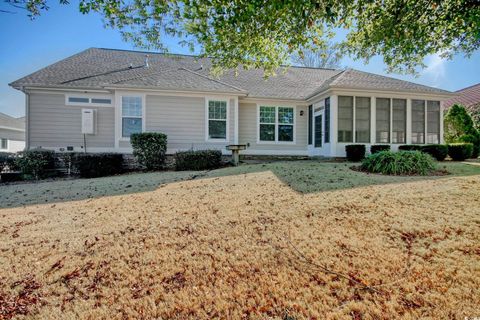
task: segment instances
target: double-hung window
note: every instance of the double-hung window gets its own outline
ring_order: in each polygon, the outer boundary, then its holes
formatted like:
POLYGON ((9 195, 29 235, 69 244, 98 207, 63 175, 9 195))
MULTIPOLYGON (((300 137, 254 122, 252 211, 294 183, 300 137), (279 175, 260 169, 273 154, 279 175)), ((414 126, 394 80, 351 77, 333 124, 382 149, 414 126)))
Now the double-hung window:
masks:
POLYGON ((122 96, 122 138, 129 138, 131 134, 136 133, 141 133, 143 126, 143 113, 142 98, 134 96, 122 96))
POLYGON ((217 140, 227 140, 227 101, 220 101, 208 100, 208 139, 217 140))
POLYGON ((294 142, 294 107, 270 106, 259 106, 259 141, 264 142, 294 142))

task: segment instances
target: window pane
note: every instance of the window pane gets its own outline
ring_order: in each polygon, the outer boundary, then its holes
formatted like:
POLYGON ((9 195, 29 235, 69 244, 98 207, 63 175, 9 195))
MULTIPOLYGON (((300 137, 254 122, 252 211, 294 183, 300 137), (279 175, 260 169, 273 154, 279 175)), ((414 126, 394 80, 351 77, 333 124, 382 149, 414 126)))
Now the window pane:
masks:
POLYGON ((278 110, 278 119, 279 123, 284 124, 293 124, 294 122, 294 112, 293 108, 281 107, 279 107, 278 110))
POLYGON ((103 104, 111 104, 111 99, 106 99, 96 98, 92 98, 91 101, 92 103, 103 104))
POLYGON ((440 101, 427 101, 427 143, 435 144, 440 143, 440 101))
POLYGON ((324 132, 325 139, 325 143, 329 143, 330 139, 330 98, 326 98, 325 101, 325 111, 324 115, 325 119, 325 134, 324 132))
POLYGON ((353 97, 343 96, 339 96, 338 101, 338 142, 353 142, 353 97))
POLYGON ((122 118, 122 137, 129 137, 133 133, 141 133, 142 131, 142 119, 140 118, 122 118))
POLYGON ((281 141, 289 141, 289 142, 293 141, 293 125, 279 125, 278 128, 278 140, 281 141))
POLYGON ((275 125, 267 124, 260 124, 260 141, 275 141, 275 125))
POLYGON ((406 131, 406 100, 402 99, 393 99, 392 102, 392 143, 405 143, 406 139, 405 135, 406 131))
POLYGON ((421 144, 425 143, 424 137, 425 131, 425 100, 412 100, 412 144, 421 144))
POLYGON ((319 115, 315 117, 315 142, 314 146, 317 147, 322 147, 322 115, 319 115))
POLYGON ((226 120, 227 118, 227 105, 226 101, 209 101, 209 119, 219 119, 226 120))
POLYGON ((209 120, 209 138, 212 139, 226 139, 226 121, 222 120, 209 120))
POLYGON ((355 135, 356 137, 356 142, 361 142, 370 143, 370 97, 355 97, 355 105, 356 131, 355 135))
POLYGON ((0 149, 7 149, 8 147, 8 142, 7 142, 8 140, 4 138, 3 138, 1 139, 0 140, 0 149))
POLYGON ((269 107, 261 106, 260 109, 260 123, 275 123, 276 119, 276 112, 275 107, 269 107))
POLYGON ((127 117, 142 117, 142 101, 141 97, 122 97, 122 116, 127 117))
POLYGON ((376 109, 376 124, 377 128, 376 139, 377 143, 390 143, 390 99, 386 98, 377 98, 376 103, 377 104, 376 109))
POLYGON ((74 103, 89 103, 89 98, 79 97, 69 97, 68 100, 69 102, 74 103))

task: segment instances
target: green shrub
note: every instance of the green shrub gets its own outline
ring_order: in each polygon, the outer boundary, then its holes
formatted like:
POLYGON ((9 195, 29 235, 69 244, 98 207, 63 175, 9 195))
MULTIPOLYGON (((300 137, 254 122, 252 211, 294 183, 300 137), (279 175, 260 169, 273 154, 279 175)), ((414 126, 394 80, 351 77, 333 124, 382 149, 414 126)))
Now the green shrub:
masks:
POLYGON ((389 151, 391 147, 389 146, 391 145, 371 145, 370 150, 371 154, 373 154, 382 151, 389 151))
POLYGON ((182 171, 183 170, 207 170, 214 169, 220 167, 222 163, 221 159, 222 155, 221 151, 217 150, 197 150, 199 151, 189 150, 191 151, 177 152, 174 157, 175 159, 175 164, 176 170, 182 171))
POLYGON ((448 155, 455 161, 462 161, 471 157, 473 149, 473 145, 470 143, 451 143, 453 144, 448 144, 448 155))
POLYGON ((24 175, 28 176, 32 176, 36 180, 42 179, 46 177, 55 173, 55 155, 54 151, 42 149, 33 149, 21 152, 20 152, 18 157, 16 159, 15 163, 24 175))
POLYGON ((123 171, 123 158, 122 154, 112 153, 103 153, 93 154, 76 153, 73 159, 73 166, 80 176, 84 178, 92 178, 96 177, 109 176, 122 173, 123 171))
POLYGON ((477 135, 473 134, 466 134, 459 137, 458 142, 467 143, 471 143, 472 145, 472 153, 470 157, 468 158, 475 158, 475 159, 479 157, 480 149, 480 137, 477 133, 477 135))
POLYGON ((354 145, 349 145, 345 146, 347 160, 350 161, 356 162, 360 161, 365 158, 366 148, 366 146, 362 144, 356 144, 354 145))
POLYGON ((423 145, 421 149, 421 151, 426 153, 430 155, 438 161, 444 161, 448 153, 448 146, 443 144, 433 144, 431 145, 423 145))
POLYGON ((373 173, 380 173, 388 175, 427 175, 435 170, 435 163, 432 157, 425 153, 417 151, 400 151, 396 152, 386 151, 382 151, 377 153, 369 155, 362 162, 361 169, 373 173))
POLYGON ((412 145, 400 145, 398 148, 398 150, 405 151, 421 151, 422 149, 422 145, 410 144, 412 145))
POLYGON ((162 133, 150 132, 146 132, 144 133, 135 133, 130 136, 130 142, 133 148, 133 155, 141 165, 145 166, 147 170, 155 170, 162 169, 165 164, 165 156, 167 148, 167 135, 162 133))
POLYGON ((14 153, 0 152, 0 173, 4 170, 8 168, 10 171, 17 170, 18 168, 16 165, 16 156, 14 153))

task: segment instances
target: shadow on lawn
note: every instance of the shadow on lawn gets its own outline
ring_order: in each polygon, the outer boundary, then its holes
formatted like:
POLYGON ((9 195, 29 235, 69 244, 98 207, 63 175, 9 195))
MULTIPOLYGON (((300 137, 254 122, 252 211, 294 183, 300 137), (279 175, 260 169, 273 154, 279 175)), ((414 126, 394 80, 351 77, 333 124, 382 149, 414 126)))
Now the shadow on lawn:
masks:
POLYGON ((129 174, 111 177, 88 179, 77 179, 6 185, 0 186, 0 208, 9 208, 30 205, 71 201, 142 192, 152 191, 165 184, 188 180, 247 174, 256 172, 271 171, 284 183, 296 191, 302 193, 310 193, 351 188, 372 185, 408 182, 429 179, 437 179, 458 176, 476 175, 480 174, 480 166, 471 165, 460 163, 443 163, 438 166, 446 169, 453 174, 441 177, 430 176, 424 177, 397 177, 368 174, 351 170, 352 163, 321 162, 313 160, 291 161, 245 165, 220 169, 207 172, 162 172, 129 174))

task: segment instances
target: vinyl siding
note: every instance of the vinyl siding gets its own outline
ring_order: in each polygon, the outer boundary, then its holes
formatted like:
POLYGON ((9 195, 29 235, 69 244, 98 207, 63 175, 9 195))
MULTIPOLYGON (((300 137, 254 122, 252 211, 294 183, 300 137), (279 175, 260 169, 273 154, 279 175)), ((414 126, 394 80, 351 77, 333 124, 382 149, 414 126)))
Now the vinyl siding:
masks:
POLYGON ((30 96, 30 108, 29 115, 30 129, 29 133, 30 141, 30 147, 58 148, 72 146, 79 148, 84 145, 83 135, 81 132, 81 108, 93 109, 97 111, 96 118, 96 135, 86 135, 87 147, 104 148, 110 148, 114 147, 114 116, 115 112, 113 107, 86 107, 65 105, 65 96, 62 94, 38 93, 32 93, 30 96))
POLYGON ((10 140, 21 141, 25 141, 25 132, 0 128, 0 138, 4 138, 10 140))
POLYGON ((254 103, 239 103, 239 144, 249 144, 248 149, 242 153, 247 154, 262 154, 269 155, 273 154, 278 155, 290 155, 294 154, 303 155, 307 155, 308 131, 308 107, 304 106, 297 106, 295 110, 295 129, 294 133, 296 142, 290 144, 274 143, 257 143, 258 122, 257 121, 257 105, 254 103), (300 116, 300 111, 303 111, 304 115, 300 116))
MULTIPOLYGON (((199 149, 225 149, 225 146, 234 141, 234 102, 232 98, 229 102, 229 113, 228 117, 229 125, 228 142, 210 142, 206 141, 206 113, 205 98, 201 97, 188 97, 147 95, 146 100, 146 116, 145 121, 146 131, 153 132, 161 132, 167 134, 168 138, 168 154, 178 150, 199 149)), ((126 147, 130 144, 124 141, 119 147, 126 147)))

